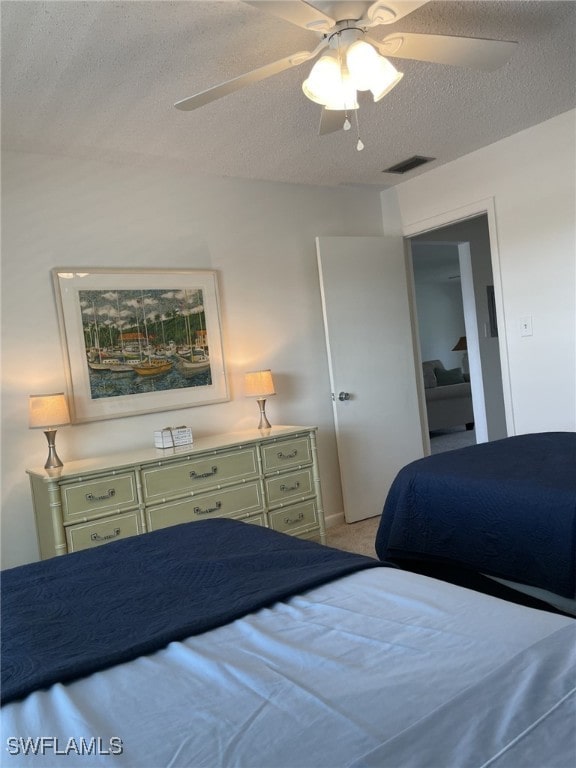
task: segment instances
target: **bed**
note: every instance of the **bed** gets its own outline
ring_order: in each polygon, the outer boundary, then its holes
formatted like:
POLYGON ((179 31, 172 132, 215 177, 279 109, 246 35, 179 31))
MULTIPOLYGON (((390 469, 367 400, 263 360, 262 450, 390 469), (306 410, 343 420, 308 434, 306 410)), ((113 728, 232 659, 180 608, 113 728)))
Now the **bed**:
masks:
POLYGON ((576 612, 576 432, 550 432, 521 435, 435 455, 408 464, 397 475, 387 497, 376 538, 376 550, 380 559, 388 559, 405 567, 436 574, 449 567, 486 576, 547 601, 566 611, 576 612))
POLYGON ((230 768, 318 768, 325 767, 452 768, 491 766, 495 768, 569 768, 575 757, 576 620, 568 617, 522 606, 403 570, 375 559, 344 552, 237 521, 218 519, 190 523, 2 572, 3 659, 2 720, 3 766, 124 766, 130 768, 230 768))

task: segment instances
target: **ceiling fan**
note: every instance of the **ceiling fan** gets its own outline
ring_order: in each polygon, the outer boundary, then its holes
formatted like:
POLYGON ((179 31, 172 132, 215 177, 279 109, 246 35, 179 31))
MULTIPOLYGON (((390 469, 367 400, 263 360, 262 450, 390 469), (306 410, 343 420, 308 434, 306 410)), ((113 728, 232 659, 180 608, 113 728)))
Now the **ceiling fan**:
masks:
POLYGON ((367 33, 371 28, 394 23, 425 4, 428 0, 378 0, 374 2, 319 2, 313 5, 303 0, 244 0, 247 4, 270 13, 307 30, 317 32, 321 39, 312 51, 300 51, 177 102, 173 105, 180 110, 193 110, 257 82, 320 56, 302 87, 307 97, 323 106, 319 133, 323 134, 350 127, 348 112, 358 108, 357 90, 371 90, 375 101, 380 101, 402 78, 387 58, 409 59, 492 71, 504 65, 512 55, 517 43, 476 38, 396 32, 381 38, 367 33), (328 12, 321 10, 319 6, 325 7, 328 12))

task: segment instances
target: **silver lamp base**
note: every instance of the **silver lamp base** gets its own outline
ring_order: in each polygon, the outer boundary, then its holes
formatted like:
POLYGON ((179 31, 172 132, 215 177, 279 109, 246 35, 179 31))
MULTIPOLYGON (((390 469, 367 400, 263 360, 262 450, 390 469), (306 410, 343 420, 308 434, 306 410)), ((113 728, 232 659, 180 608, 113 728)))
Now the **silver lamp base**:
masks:
POLYGON ((260 411, 260 419, 258 429, 268 429, 272 427, 266 416, 265 409, 266 398, 258 398, 257 401, 260 411))
POLYGON ((48 441, 49 451, 47 460, 44 466, 47 469, 59 468, 63 466, 63 463, 60 459, 56 451, 55 444, 55 438, 57 430, 48 430, 44 432, 48 441))

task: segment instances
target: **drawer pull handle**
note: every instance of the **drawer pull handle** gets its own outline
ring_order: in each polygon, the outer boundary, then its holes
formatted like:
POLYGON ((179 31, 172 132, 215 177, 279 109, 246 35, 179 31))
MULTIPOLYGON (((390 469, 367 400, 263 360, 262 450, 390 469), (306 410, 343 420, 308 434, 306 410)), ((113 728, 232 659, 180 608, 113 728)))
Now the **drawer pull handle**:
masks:
POLYGON ((284 518, 284 523, 288 525, 291 525, 296 523, 300 521, 304 518, 304 513, 300 512, 297 518, 292 518, 288 517, 284 518))
POLYGON ((210 470, 203 473, 198 473, 195 471, 190 471, 189 475, 191 479, 199 479, 206 478, 212 476, 216 474, 218 469, 215 464, 210 470))
POLYGON ((199 507, 193 507, 193 511, 195 515, 201 515, 210 514, 217 511, 221 509, 223 502, 217 501, 214 507, 210 507, 203 509, 199 507))
POLYGON ((85 495, 86 500, 92 502, 97 501, 101 501, 113 498, 115 496, 116 492, 114 488, 111 488, 105 493, 101 495, 95 495, 91 493, 85 495))
POLYGON ((115 528, 112 534, 108 534, 103 536, 97 533, 93 533, 90 537, 92 541, 107 541, 113 539, 119 535, 122 529, 119 528, 115 528))
POLYGON ((297 456, 298 450, 294 449, 291 453, 287 454, 285 454, 281 451, 277 453, 277 458, 280 459, 291 459, 297 456))
POLYGON ((290 492, 299 489, 300 485, 299 481, 296 482, 296 483, 291 486, 290 486, 283 484, 280 487, 280 491, 285 492, 290 492))

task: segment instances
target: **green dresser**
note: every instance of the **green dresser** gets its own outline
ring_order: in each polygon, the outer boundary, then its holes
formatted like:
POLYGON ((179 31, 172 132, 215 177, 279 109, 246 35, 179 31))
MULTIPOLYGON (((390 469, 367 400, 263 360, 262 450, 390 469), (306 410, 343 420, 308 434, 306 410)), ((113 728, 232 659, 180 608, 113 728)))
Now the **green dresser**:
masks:
POLYGON ((186 522, 223 516, 273 528, 278 531, 325 543, 325 529, 316 450, 316 427, 279 426, 266 430, 253 430, 199 438, 192 445, 171 449, 150 449, 67 463, 60 470, 28 469, 31 485, 40 552, 43 559, 104 544, 111 541, 186 522))

